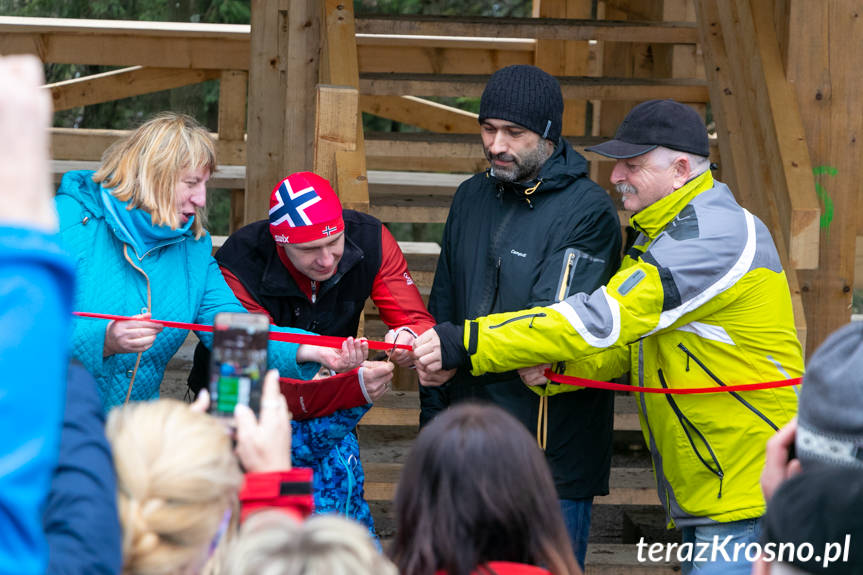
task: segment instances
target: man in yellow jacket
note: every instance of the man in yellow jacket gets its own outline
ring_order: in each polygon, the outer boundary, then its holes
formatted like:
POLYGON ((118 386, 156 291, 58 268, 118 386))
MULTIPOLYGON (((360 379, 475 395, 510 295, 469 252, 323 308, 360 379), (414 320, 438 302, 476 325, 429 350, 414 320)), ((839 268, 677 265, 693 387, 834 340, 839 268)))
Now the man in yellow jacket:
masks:
MULTIPOLYGON (((461 325, 441 324, 425 333, 414 345, 419 364, 433 371, 467 364, 475 375, 564 361, 566 374, 605 380, 630 371, 633 386, 647 388, 710 388, 782 380, 802 375, 802 350, 796 335, 787 280, 768 228, 736 202, 729 188, 711 177, 707 132, 696 111, 672 100, 654 100, 637 105, 626 117, 613 139, 588 150, 618 160, 610 178, 622 196, 625 209, 635 212, 630 223, 640 233, 609 283, 590 294, 579 293, 551 306, 476 318, 461 325)), ((750 573, 744 546, 758 540, 765 505, 759 485, 766 440, 796 414, 796 393, 790 387, 763 390, 684 395, 637 393, 641 426, 652 455, 659 496, 667 514, 668 526, 682 528, 684 545, 676 550, 686 573, 708 567, 724 574, 750 573)), ((527 384, 545 384, 541 365, 521 372, 527 384)), ((578 388, 550 384, 544 393, 572 391, 578 388)))

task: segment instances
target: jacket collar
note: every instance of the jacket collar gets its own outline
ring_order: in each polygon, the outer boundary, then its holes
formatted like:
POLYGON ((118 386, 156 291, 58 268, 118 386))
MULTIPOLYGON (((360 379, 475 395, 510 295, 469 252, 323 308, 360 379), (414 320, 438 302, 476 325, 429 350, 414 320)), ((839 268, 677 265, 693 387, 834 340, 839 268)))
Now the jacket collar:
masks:
POLYGON ((649 237, 654 238, 669 224, 685 206, 701 193, 714 187, 714 181, 710 170, 706 170, 704 173, 692 179, 679 189, 648 206, 632 216, 630 221, 632 226, 649 237))
MULTIPOLYGON (((283 297, 303 297, 308 299, 304 292, 297 284, 295 279, 280 258, 278 252, 280 247, 276 244, 265 267, 261 285, 262 294, 283 297)), ((334 285, 349 271, 364 259, 364 252, 345 232, 345 249, 334 275, 320 284, 318 291, 318 299, 334 285)))

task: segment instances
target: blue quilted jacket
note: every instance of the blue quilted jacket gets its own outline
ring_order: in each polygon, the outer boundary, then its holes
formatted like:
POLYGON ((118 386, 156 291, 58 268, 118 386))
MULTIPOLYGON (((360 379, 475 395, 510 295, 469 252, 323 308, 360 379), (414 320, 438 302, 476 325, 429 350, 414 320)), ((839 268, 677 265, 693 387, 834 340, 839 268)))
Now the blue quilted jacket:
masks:
MULTIPOLYGON (((147 311, 149 289, 152 318, 212 325, 216 312, 246 312, 225 282, 216 262, 211 256, 212 244, 209 233, 196 240, 191 231, 177 239, 169 240, 150 250, 139 260, 131 246, 126 250, 129 260, 124 255, 124 244, 112 218, 106 216, 98 185, 92 181, 92 171, 71 171, 64 175, 56 198, 62 243, 75 259, 77 270, 75 310, 128 316, 147 311)), ((369 509, 363 498, 363 472, 358 460, 359 450, 355 436, 350 432, 370 405, 303 422, 293 422, 293 456, 296 465, 314 468, 315 501, 317 512, 340 512, 363 522, 373 530, 369 509)), ((107 320, 75 318, 71 354, 80 361, 95 378, 106 410, 123 402, 134 370, 137 354, 116 354, 103 359, 102 354, 107 320)), ((157 398, 166 365, 186 338, 186 330, 165 328, 157 337, 151 348, 142 354, 130 400, 147 400, 157 398)), ((295 360, 297 344, 270 341, 269 364, 286 377, 309 380, 319 369, 318 363, 297 364, 295 360)), ((196 332, 203 343, 210 348, 212 336, 205 332, 196 332)), ((272 330, 305 333, 300 330, 271 326, 272 330)))

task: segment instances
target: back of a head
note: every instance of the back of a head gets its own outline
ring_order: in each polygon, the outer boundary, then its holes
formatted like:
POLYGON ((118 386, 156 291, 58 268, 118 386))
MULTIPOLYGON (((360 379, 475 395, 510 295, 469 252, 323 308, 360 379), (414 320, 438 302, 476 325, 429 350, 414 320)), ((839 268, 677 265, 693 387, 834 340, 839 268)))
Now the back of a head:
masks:
POLYGON ((118 509, 123 530, 124 574, 165 574, 206 559, 209 546, 235 501, 243 479, 224 426, 208 415, 191 411, 187 405, 179 401, 164 399, 156 401, 130 404, 113 410, 109 416, 106 433, 112 446, 117 474, 118 509))
POLYGON ((852 322, 831 334, 814 353, 808 363, 799 397, 798 429, 796 436, 796 452, 804 469, 825 465, 854 468, 863 473, 863 322, 852 322))
POLYGON ((301 524, 292 517, 278 511, 264 511, 252 515, 244 524, 239 536, 229 550, 224 572, 229 575, 397 575, 396 567, 377 550, 367 530, 358 524, 341 516, 331 515, 315 516, 301 524))
POLYGON ((535 441, 516 419, 496 406, 478 404, 460 404, 441 413, 421 432, 405 465, 398 487, 395 502, 398 530, 391 553, 401 573, 411 575, 431 575, 440 570, 452 575, 468 575, 478 566, 490 561, 510 561, 544 566, 556 575, 580 573, 570 547, 549 467, 535 441))
MULTIPOLYGON (((763 518, 762 537, 765 553, 771 548, 778 565, 788 565, 805 573, 816 574, 838 574, 863 573, 863 547, 859 541, 863 534, 863 471, 840 467, 825 466, 806 470, 783 483, 769 502, 767 512, 763 518)), ((782 572, 782 568, 770 570, 782 572)))

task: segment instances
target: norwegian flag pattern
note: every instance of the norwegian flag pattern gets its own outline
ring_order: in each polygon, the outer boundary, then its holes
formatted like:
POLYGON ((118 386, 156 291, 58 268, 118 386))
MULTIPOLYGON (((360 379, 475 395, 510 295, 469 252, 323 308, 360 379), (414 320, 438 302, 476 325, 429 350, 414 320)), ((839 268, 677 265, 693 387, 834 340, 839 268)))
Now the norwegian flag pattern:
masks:
POLYGON ((287 220, 293 228, 312 224, 311 219, 306 215, 305 210, 320 201, 320 197, 311 186, 294 192, 288 181, 284 180, 275 193, 277 203, 269 211, 271 225, 278 225, 287 220))

